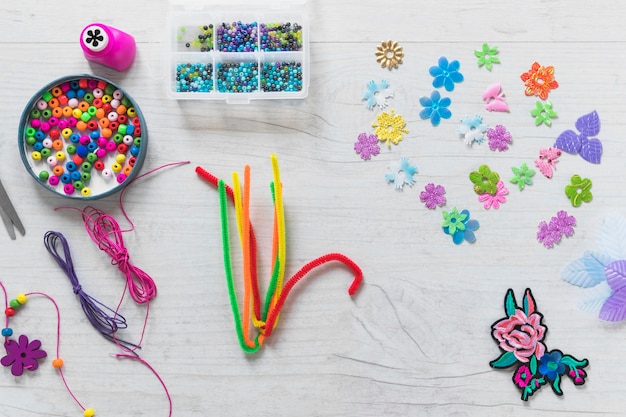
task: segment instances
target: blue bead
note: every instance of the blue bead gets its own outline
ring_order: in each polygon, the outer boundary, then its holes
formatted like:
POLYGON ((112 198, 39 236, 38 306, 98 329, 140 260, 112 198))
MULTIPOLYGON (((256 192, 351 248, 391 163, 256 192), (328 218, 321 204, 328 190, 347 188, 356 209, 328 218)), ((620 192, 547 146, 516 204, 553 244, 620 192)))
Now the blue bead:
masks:
POLYGON ((89 136, 91 139, 96 140, 100 137, 100 132, 97 130, 95 130, 91 132, 89 136))
POLYGON ((99 148, 98 147, 96 142, 90 142, 87 146, 87 148, 88 152, 92 152, 99 148))
POLYGON ((60 178, 61 182, 65 184, 67 184, 71 182, 71 175, 68 173, 63 173, 60 178))
POLYGON ((137 157, 140 151, 140 148, 134 145, 132 147, 131 145, 130 151, 131 155, 137 157))
POLYGON ((79 143, 80 137, 80 135, 76 133, 73 133, 69 138, 71 142, 75 144, 78 143, 79 143))
POLYGON ((76 92, 77 99, 78 98, 83 98, 86 93, 87 92, 83 89, 78 89, 76 92))
POLYGON ((4 337, 9 337, 13 335, 13 330, 10 328, 3 328, 1 332, 1 335, 4 337))
POLYGON ((39 130, 35 133, 35 136, 34 136, 37 141, 42 141, 46 138, 46 134, 43 131, 39 130))
POLYGON ((134 131, 135 127, 134 125, 130 124, 128 124, 126 128, 126 134, 128 135, 132 135, 134 131))
POLYGON ((76 90, 80 88, 79 86, 79 82, 76 80, 74 80, 70 82, 70 88, 74 90, 76 90))
POLYGON ((81 179, 81 172, 77 170, 71 172, 70 177, 71 181, 77 181, 81 179))
POLYGON ((69 172, 73 172, 74 171, 77 169, 77 164, 72 161, 68 161, 66 164, 66 168, 69 172))
POLYGON ((82 145, 78 145, 76 149, 76 154, 82 158, 83 158, 88 154, 88 150, 86 146, 82 145))
POLYGON ((72 90, 68 90, 70 91, 67 91, 66 95, 68 99, 71 99, 76 97, 76 91, 72 90))
POLYGON ((43 145, 42 142, 36 142, 33 146, 34 151, 38 151, 38 152, 42 150, 43 149, 43 145))

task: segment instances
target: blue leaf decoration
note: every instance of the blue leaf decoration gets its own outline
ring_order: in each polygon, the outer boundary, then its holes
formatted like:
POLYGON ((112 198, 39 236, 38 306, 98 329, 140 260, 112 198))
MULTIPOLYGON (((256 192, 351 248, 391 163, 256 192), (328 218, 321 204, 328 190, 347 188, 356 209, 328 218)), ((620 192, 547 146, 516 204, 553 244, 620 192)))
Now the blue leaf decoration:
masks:
POLYGON ((626 219, 620 215, 612 215, 605 218, 601 226, 598 244, 598 251, 605 255, 607 258, 611 258, 611 260, 626 259, 626 219))
POLYGON ((579 287, 586 288, 593 287, 606 280, 605 273, 605 266, 609 264, 613 259, 601 253, 591 252, 585 252, 582 257, 565 266, 561 273, 561 278, 569 283, 579 287))
POLYGON ((517 308, 517 306, 514 294, 512 289, 509 289, 505 297, 505 312, 508 317, 515 315, 515 312, 517 308))
POLYGON ((580 131, 583 136, 589 137, 594 136, 598 134, 600 130, 600 121, 598 113, 595 110, 590 113, 582 116, 576 121, 576 128, 580 131))
POLYGON ((591 163, 598 164, 600 163, 602 153, 603 149, 600 140, 595 138, 589 139, 583 136, 580 140, 581 146, 579 152, 580 156, 587 161, 591 163))
POLYGON ((577 303, 577 307, 582 311, 599 316, 600 311, 609 297, 614 293, 605 281, 592 288, 586 290, 581 300, 577 303))
POLYGON ((570 130, 566 130, 559 135, 556 141, 554 146, 568 153, 575 154, 579 152, 581 146, 581 142, 579 137, 574 131, 570 130))

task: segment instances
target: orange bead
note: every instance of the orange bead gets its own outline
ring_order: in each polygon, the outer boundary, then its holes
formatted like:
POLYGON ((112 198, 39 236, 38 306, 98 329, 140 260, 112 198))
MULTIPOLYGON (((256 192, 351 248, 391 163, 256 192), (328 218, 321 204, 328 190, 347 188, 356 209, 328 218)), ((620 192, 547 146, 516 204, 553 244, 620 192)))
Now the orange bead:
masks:
POLYGON ((64 365, 64 361, 60 358, 57 358, 52 361, 52 366, 57 369, 62 367, 64 365))
POLYGON ((54 140, 52 146, 53 149, 57 150, 61 150, 63 147, 63 141, 61 140, 54 140))
POLYGON ((64 168, 60 165, 56 165, 53 169, 53 174, 58 177, 60 177, 64 172, 64 168))
POLYGON ((99 119, 106 118, 106 113, 103 108, 98 108, 96 112, 96 117, 99 119))
POLYGON ((105 117, 101 118, 99 118, 99 124, 101 128, 107 128, 109 125, 109 119, 105 117))
POLYGON ((123 170, 123 173, 128 176, 132 171, 133 167, 130 165, 126 165, 123 170))
POLYGON ((52 95, 55 97, 59 97, 63 92, 61 88, 59 87, 54 87, 51 91, 52 95))
POLYGON ((66 117, 71 117, 73 112, 73 109, 69 106, 65 106, 63 109, 63 116, 66 117))
POLYGON ((81 101, 78 106, 79 109, 83 112, 85 112, 89 109, 90 105, 87 101, 81 101))
POLYGON ((63 108, 59 106, 56 107, 52 109, 52 115, 57 118, 59 118, 63 117, 63 108))
POLYGON ((121 115, 121 114, 125 114, 127 110, 126 106, 125 106, 121 104, 117 107, 116 111, 117 113, 121 115))
POLYGON ((87 129, 87 125, 84 121, 80 120, 79 120, 76 125, 76 127, 79 131, 83 131, 87 129))
POLYGON ((57 98, 53 97, 48 102, 48 106, 51 108, 55 108, 59 106, 59 100, 57 98))
MULTIPOLYGON (((102 137, 109 138, 112 136, 112 130, 109 128, 102 128, 100 133, 102 137)), ((107 119, 100 119, 103 120, 109 120, 107 119)))

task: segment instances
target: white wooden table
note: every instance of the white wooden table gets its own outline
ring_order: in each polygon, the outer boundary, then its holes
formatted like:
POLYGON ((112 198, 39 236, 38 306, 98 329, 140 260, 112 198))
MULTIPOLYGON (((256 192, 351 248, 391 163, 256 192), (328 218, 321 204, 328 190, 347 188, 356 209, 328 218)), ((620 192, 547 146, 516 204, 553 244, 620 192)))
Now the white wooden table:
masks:
MULTIPOLYGON (((626 104, 624 2, 568 1, 489 2, 484 0, 437 2, 312 1, 306 6, 311 32, 311 87, 306 100, 255 102, 237 107, 218 102, 169 100, 164 93, 164 27, 169 5, 164 1, 73 2, 62 7, 57 1, 4 1, 0 6, 0 117, 0 174, 26 228, 26 235, 13 241, 0 229, 0 278, 11 294, 42 290, 58 300, 62 316, 61 348, 66 378, 78 398, 100 416, 167 416, 168 402, 155 376, 140 363, 111 357, 119 351, 95 332, 84 317, 68 281, 43 246, 43 233, 56 229, 69 239, 81 284, 98 299, 115 305, 124 289, 121 274, 88 238, 77 212, 53 210, 62 205, 84 206, 44 191, 25 171, 17 147, 18 120, 26 102, 40 87, 63 75, 92 73, 115 81, 133 95, 147 118, 150 144, 143 171, 171 162, 189 160, 191 164, 164 170, 131 186, 123 203, 137 228, 124 237, 133 262, 151 274, 158 286, 141 354, 160 373, 172 396, 174 416, 503 416, 622 415, 626 385, 624 323, 609 324, 575 308, 582 291, 560 280, 560 269, 595 245, 598 226, 605 214, 625 212, 623 169, 626 104), (252 165, 252 219, 259 237, 261 288, 267 288, 273 209, 269 188, 272 152, 278 155, 282 173, 288 240, 288 277, 307 261, 329 252, 341 252, 354 259, 364 270, 364 284, 353 299, 345 293, 352 277, 343 267, 326 267, 298 286, 286 304, 277 330, 258 353, 246 356, 238 346, 223 272, 218 194, 198 178, 193 169, 199 165, 230 182, 231 173, 252 165), (487 365, 500 353, 490 334, 490 324, 503 316, 502 303, 506 290, 513 287, 519 300, 527 286, 532 289, 549 330, 546 344, 590 360, 588 383, 579 388, 564 380, 562 399, 545 387, 525 404, 511 380, 513 370, 497 371, 487 365), (573 128, 576 118, 593 110, 599 112, 604 152, 601 165, 591 165, 577 156, 563 155, 552 181, 536 172, 534 184, 521 192, 511 183, 507 202, 498 210, 483 210, 467 176, 484 162, 509 179, 511 167, 533 162, 540 148, 549 147, 560 132, 573 128), (369 111, 360 99, 368 81, 387 79, 396 93, 389 106, 406 119, 409 132, 399 145, 381 149, 381 154, 366 163, 352 149, 358 133, 369 132, 378 110, 369 111), (81 28, 97 20, 131 33, 137 41, 137 59, 129 72, 121 73, 85 61, 77 41, 81 28), (441 55, 460 60, 465 80, 451 93, 453 117, 436 128, 419 117, 419 98, 433 91, 428 69, 441 55), (559 115, 552 127, 534 126, 529 112, 537 98, 525 96, 519 76, 535 61, 555 67, 559 87, 549 95, 559 115), (489 125, 504 124, 514 135, 507 152, 491 152, 486 144, 466 147, 455 131, 462 116, 480 113, 489 125), (480 222, 476 243, 456 246, 441 230, 442 210, 467 208, 480 222), (536 241, 537 224, 561 210, 577 216, 576 233, 549 251, 536 241), (419 167, 415 186, 397 191, 383 179, 388 165, 405 156, 419 167), (574 210, 562 191, 574 173, 593 179, 593 201, 574 210), (377 45, 388 38, 399 42, 405 53, 404 63, 393 72, 380 68, 373 57, 377 45), (492 82, 502 83, 511 113, 487 113, 479 95, 492 82), (429 181, 446 187, 447 206, 430 212, 419 200, 419 193, 429 181), (485 42, 499 47, 501 63, 490 72, 477 66, 473 52, 485 42)), ((81 415, 52 366, 56 319, 51 304, 34 297, 11 323, 20 331, 41 339, 50 354, 37 372, 15 379, 7 368, 0 369, 0 416, 7 417, 81 415)), ((121 308, 130 323, 126 338, 137 341, 145 309, 126 298, 121 308)), ((92 203, 123 221, 116 195, 92 203)))

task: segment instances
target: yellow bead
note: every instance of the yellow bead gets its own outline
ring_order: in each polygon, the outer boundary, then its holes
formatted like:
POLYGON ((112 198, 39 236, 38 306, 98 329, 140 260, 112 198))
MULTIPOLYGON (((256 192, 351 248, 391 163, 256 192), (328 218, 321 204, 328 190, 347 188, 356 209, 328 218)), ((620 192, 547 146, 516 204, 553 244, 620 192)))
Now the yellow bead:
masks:
POLYGON ((83 113, 81 109, 75 108, 72 113, 73 117, 77 118, 75 119, 79 119, 81 118, 83 113))
POLYGON ((112 164, 111 168, 113 172, 117 173, 121 171, 122 167, 119 163, 115 162, 117 163, 112 164))
POLYGON ((95 415, 95 410, 92 408, 86 408, 84 411, 84 417, 94 417, 95 415))
POLYGON ((83 197, 87 197, 91 195, 91 189, 88 187, 84 187, 81 189, 81 193, 83 197))
POLYGON ((124 154, 117 154, 115 158, 117 163, 122 164, 124 163, 126 159, 126 155, 124 154))
POLYGON ((23 305, 24 304, 27 302, 28 298, 24 293, 19 293, 16 297, 16 299, 19 303, 23 305))
POLYGON ((60 151, 56 152, 55 156, 58 161, 62 161, 65 160, 65 153, 63 151, 60 151))
POLYGON ((61 133, 64 138, 67 139, 70 137, 73 132, 73 130, 69 128, 64 128, 61 133))
POLYGON ((38 161, 42 159, 42 156, 40 152, 38 151, 33 151, 31 155, 32 159, 36 161, 38 161))
POLYGON ((52 366, 57 369, 62 367, 64 363, 62 359, 61 358, 57 358, 52 361, 52 366))

